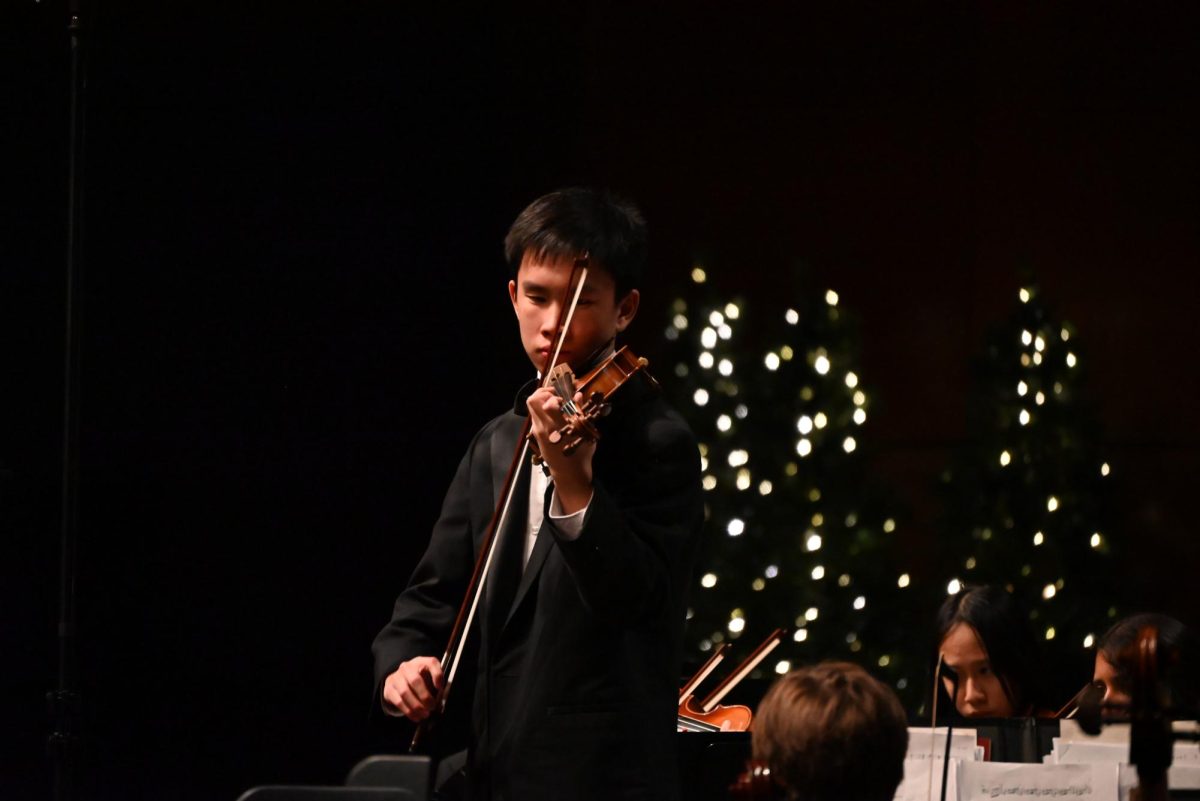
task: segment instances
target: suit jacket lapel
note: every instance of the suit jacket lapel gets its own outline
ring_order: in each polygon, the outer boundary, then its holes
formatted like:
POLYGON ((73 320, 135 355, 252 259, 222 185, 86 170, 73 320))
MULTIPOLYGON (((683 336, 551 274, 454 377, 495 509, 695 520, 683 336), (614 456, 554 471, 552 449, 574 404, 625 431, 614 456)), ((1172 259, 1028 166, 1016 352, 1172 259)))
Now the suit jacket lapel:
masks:
MULTIPOLYGON (((525 420, 514 415, 504 421, 492 438, 490 455, 493 492, 493 509, 499 507, 506 477, 512 462, 514 452, 525 420)), ((519 499, 514 494, 514 505, 519 499)))
POLYGON ((529 560, 524 569, 511 606, 505 619, 505 627, 512 618, 536 580, 553 545, 553 535, 549 532, 547 524, 543 522, 538 534, 529 560))
MULTIPOLYGON (((527 460, 518 470, 507 518, 497 534, 496 550, 485 586, 485 617, 490 621, 489 630, 504 621, 520 578, 527 514, 530 474, 530 465, 527 460)), ((504 485, 523 422, 520 418, 515 418, 492 438, 491 453, 494 508, 498 509, 501 502, 504 485)))
MULTIPOLYGON (((496 507, 500 504, 504 482, 518 438, 523 428, 524 400, 538 386, 536 379, 522 387, 515 401, 513 419, 504 421, 508 424, 492 438, 491 461, 493 484, 493 500, 496 507)), ((508 609, 500 610, 493 606, 498 618, 506 625, 522 602, 540 572, 551 548, 553 536, 543 521, 529 560, 524 568, 511 605, 508 609)), ((522 468, 522 480, 519 487, 515 490, 505 529, 501 534, 513 540, 520 537, 522 542, 519 552, 523 554, 523 537, 528 516, 528 478, 530 466, 527 462, 522 468), (516 520, 522 521, 520 527, 515 524, 516 520)), ((503 603, 507 600, 506 593, 497 594, 494 590, 488 593, 487 600, 503 603)))
MULTIPOLYGON (((491 441, 491 467, 493 490, 493 509, 499 508, 504 482, 512 462, 513 456, 526 421, 527 413, 525 405, 526 400, 539 384, 536 379, 528 382, 520 388, 514 401, 513 414, 505 417, 491 441)), ((514 495, 514 504, 521 503, 524 510, 524 501, 514 495)), ((521 517, 527 514, 523 511, 521 517)), ((514 514, 510 510, 510 517, 514 514)))

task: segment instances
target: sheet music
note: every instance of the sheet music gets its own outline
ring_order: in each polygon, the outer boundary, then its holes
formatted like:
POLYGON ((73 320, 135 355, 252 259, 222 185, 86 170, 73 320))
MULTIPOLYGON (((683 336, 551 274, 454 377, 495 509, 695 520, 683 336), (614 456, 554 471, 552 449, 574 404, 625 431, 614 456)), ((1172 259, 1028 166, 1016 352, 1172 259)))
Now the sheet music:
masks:
MULTIPOLYGON (((1194 766, 1172 766, 1168 771, 1167 782, 1170 789, 1191 790, 1200 789, 1200 767, 1194 766)), ((1119 768, 1119 779, 1120 801, 1129 801, 1131 789, 1138 785, 1136 767, 1128 764, 1122 764, 1119 768)))
MULTIPOLYGON (((1076 720, 1064 719, 1060 721, 1060 730, 1059 739, 1072 742, 1103 743, 1122 743, 1128 746, 1130 735, 1130 725, 1126 723, 1106 723, 1098 736, 1093 736, 1083 732, 1076 720)), ((1173 721, 1172 726, 1173 730, 1179 732, 1200 732, 1200 725, 1195 721, 1173 721)))
MULTIPOLYGON (((1104 729, 1112 734, 1106 738, 1093 738, 1065 726, 1061 732, 1064 736, 1053 738, 1052 752, 1044 759, 1048 763, 1066 764, 1129 763, 1129 724, 1118 724, 1104 729)), ((1200 742, 1177 742, 1173 744, 1172 772, 1178 770, 1178 782, 1193 782, 1191 770, 1200 770, 1200 742)), ((1170 785, 1191 788, 1192 784, 1180 784, 1168 777, 1170 785)), ((1196 725, 1188 722, 1187 727, 1196 725)))
MULTIPOLYGON (((945 754, 947 728, 940 727, 935 730, 928 727, 908 727, 909 738, 906 759, 927 761, 931 759, 941 761, 945 754)), ((965 761, 974 761, 978 758, 982 758, 982 751, 977 744, 977 733, 975 729, 954 729, 951 738, 950 758, 965 761)))
MULTIPOLYGON (((941 784, 943 761, 946 749, 947 728, 908 727, 909 740, 904 766, 904 776, 893 801, 938 801, 941 797, 941 784), (930 765, 933 770, 932 783, 930 776, 930 765)), ((950 742, 950 765, 948 771, 946 797, 948 801, 956 801, 958 764, 963 761, 977 761, 983 759, 983 749, 977 745, 977 733, 975 729, 953 729, 950 742)))
POLYGON ((1071 801, 1119 801, 1118 780, 1118 766, 1113 764, 1031 764, 978 762, 961 764, 958 780, 959 801, 993 801, 997 799, 1065 799, 1071 801))
MULTIPOLYGON (((927 753, 923 759, 906 759, 904 763, 904 776, 892 801, 938 801, 941 797, 941 784, 943 764, 940 753, 936 761, 930 761, 927 753), (931 767, 933 771, 932 784, 930 780, 931 767)), ((956 801, 958 797, 958 786, 957 779, 960 761, 953 758, 949 761, 946 801, 956 801)))

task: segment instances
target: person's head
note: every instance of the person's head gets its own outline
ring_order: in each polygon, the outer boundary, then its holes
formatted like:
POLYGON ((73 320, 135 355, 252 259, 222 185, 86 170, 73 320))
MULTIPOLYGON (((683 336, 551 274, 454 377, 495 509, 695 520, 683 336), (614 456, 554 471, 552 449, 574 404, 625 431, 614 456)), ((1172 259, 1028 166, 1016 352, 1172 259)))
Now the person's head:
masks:
POLYGON ((1094 670, 1093 683, 1104 690, 1103 702, 1107 703, 1128 704, 1131 699, 1133 678, 1136 668, 1136 644, 1142 631, 1150 627, 1157 630, 1156 652, 1171 689, 1173 703, 1195 714, 1197 707, 1197 680, 1195 673, 1200 667, 1200 640, 1194 632, 1178 620, 1162 614, 1147 613, 1130 616, 1116 623, 1103 635, 1098 643, 1094 670))
POLYGON ((636 314, 640 297, 638 286, 646 256, 646 224, 635 205, 608 193, 586 188, 572 188, 553 192, 535 200, 517 216, 505 239, 505 256, 512 269, 508 292, 520 325, 522 344, 534 367, 542 369, 553 342, 562 307, 568 303, 567 291, 574 262, 585 257, 588 275, 559 359, 577 368, 626 329, 636 314))
POLYGON ((774 781, 784 790, 787 798, 808 801, 891 801, 902 778, 908 737, 906 716, 895 693, 860 667, 849 663, 827 662, 788 673, 772 685, 756 711, 752 740, 753 757, 768 764, 774 781))
POLYGON ((939 612, 937 623, 939 654, 943 661, 942 673, 944 690, 953 698, 957 711, 966 718, 1003 717, 1028 714, 1037 700, 1037 642, 1023 612, 1011 594, 1000 587, 982 586, 966 589, 948 597, 939 612))

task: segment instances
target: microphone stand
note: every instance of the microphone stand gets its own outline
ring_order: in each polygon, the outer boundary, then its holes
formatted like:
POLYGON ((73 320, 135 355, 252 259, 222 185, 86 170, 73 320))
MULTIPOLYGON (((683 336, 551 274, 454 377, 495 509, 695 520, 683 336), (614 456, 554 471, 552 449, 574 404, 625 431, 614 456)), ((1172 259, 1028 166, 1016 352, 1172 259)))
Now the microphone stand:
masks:
POLYGON ((82 0, 68 0, 69 70, 68 200, 66 238, 65 348, 64 361, 59 621, 57 688, 46 695, 54 725, 48 740, 48 751, 53 771, 53 796, 56 801, 69 801, 73 797, 80 700, 77 690, 76 613, 75 593, 76 588, 78 537, 79 450, 79 392, 82 331, 83 229, 83 154, 86 81, 84 51, 82 0))

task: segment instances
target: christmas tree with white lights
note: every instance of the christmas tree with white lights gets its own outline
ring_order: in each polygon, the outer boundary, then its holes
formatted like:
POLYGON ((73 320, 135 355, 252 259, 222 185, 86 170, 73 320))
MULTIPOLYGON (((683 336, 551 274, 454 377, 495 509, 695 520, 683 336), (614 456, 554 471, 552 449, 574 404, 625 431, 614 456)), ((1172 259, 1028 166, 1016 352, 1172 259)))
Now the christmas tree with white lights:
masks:
POLYGON ((863 441, 873 400, 858 370, 858 328, 833 289, 804 294, 758 313, 735 298, 720 298, 702 267, 694 268, 687 296, 674 300, 666 333, 673 380, 666 385, 700 441, 706 505, 707 547, 698 565, 689 613, 688 644, 703 656, 724 641, 737 641, 733 661, 740 660, 777 626, 789 630, 785 641, 761 668, 765 675, 824 659, 843 658, 863 664, 909 697, 925 672, 925 655, 905 651, 905 624, 910 618, 910 578, 895 541, 899 517, 895 506, 866 476, 863 441))
MULTIPOLYGON (((1097 416, 1082 392, 1087 357, 1071 324, 1055 320, 1032 284, 1021 289, 1012 316, 994 330, 974 370, 966 443, 942 478, 945 506, 939 552, 948 557, 941 571, 951 593, 965 584, 998 584, 1017 594, 1030 613, 1035 631, 1048 642, 1047 653, 1062 657, 1055 673, 1091 675, 1086 651, 1117 615, 1117 588, 1110 527, 1111 465, 1103 453, 1097 416)), ((1080 679, 1077 675, 1057 691, 1068 692, 1080 679)))

